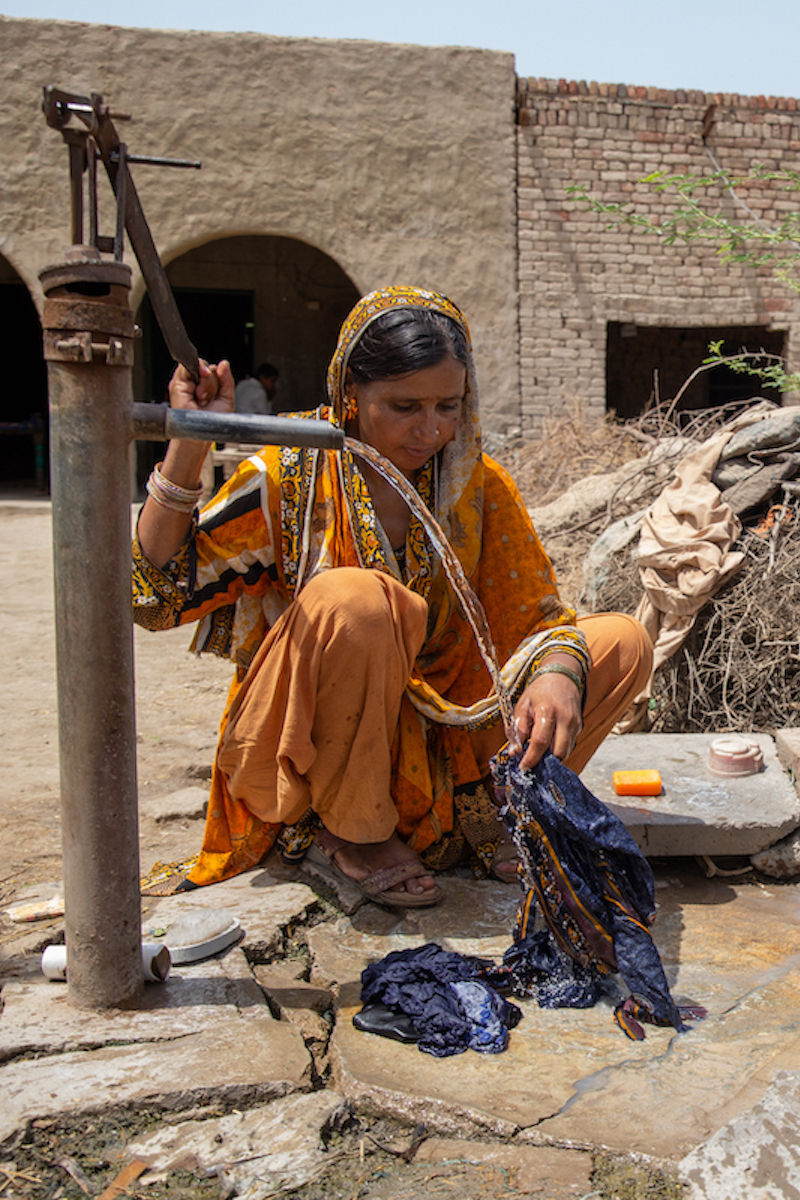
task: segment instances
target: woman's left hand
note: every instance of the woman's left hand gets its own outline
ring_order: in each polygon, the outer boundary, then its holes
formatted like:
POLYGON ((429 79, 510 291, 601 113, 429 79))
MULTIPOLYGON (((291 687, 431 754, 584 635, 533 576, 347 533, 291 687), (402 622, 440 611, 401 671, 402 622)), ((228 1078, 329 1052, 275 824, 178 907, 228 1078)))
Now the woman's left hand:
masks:
MULTIPOLYGON (((549 749, 562 761, 571 753, 582 727, 581 694, 573 681, 567 676, 554 672, 540 675, 532 681, 519 698, 514 710, 517 744, 510 743, 511 752, 518 753, 528 742, 520 764, 523 769, 532 768, 549 749)), ((569 662, 569 670, 576 671, 576 664, 574 659, 569 662)))

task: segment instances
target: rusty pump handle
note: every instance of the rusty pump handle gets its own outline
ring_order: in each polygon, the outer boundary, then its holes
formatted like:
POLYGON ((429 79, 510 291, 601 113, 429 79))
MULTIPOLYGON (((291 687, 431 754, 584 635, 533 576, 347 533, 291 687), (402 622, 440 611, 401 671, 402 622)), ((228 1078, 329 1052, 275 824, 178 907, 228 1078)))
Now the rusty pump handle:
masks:
MULTIPOLYGON (((142 156, 128 156, 111 118, 128 119, 128 114, 111 114, 100 95, 84 96, 45 86, 43 108, 48 124, 61 133, 70 148, 73 241, 82 243, 83 221, 82 174, 89 168, 92 243, 98 251, 112 249, 112 239, 101 239, 97 234, 97 200, 94 182, 96 155, 101 157, 118 201, 118 227, 113 246, 117 260, 122 261, 122 220, 138 261, 154 311, 171 356, 188 370, 195 382, 200 381, 198 352, 189 338, 151 234, 127 164, 142 156)), ((141 440, 168 440, 175 436, 198 440, 303 446, 342 450, 345 432, 328 421, 229 413, 182 412, 159 405, 133 403, 131 414, 132 436, 141 440)), ((200 167, 200 163, 183 160, 140 158, 157 166, 200 167)))
POLYGON ((198 352, 187 333, 155 245, 127 164, 127 156, 108 109, 100 95, 94 93, 89 97, 62 91, 52 87, 44 87, 43 110, 48 124, 60 131, 73 151, 76 136, 87 142, 90 137, 97 148, 115 193, 126 231, 142 272, 152 305, 171 356, 187 369, 196 383, 200 377, 198 352), (86 127, 80 131, 72 126, 73 116, 86 127))

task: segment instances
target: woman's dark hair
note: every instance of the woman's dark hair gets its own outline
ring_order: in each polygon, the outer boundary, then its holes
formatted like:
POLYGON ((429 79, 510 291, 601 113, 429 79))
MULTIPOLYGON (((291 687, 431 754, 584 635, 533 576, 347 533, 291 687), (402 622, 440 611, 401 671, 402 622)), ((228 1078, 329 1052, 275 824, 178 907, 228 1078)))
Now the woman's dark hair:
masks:
POLYGON ((354 381, 364 383, 406 374, 437 365, 450 356, 464 365, 468 366, 468 350, 463 332, 451 318, 428 309, 409 308, 390 310, 384 313, 365 329, 352 351, 348 363, 354 381))

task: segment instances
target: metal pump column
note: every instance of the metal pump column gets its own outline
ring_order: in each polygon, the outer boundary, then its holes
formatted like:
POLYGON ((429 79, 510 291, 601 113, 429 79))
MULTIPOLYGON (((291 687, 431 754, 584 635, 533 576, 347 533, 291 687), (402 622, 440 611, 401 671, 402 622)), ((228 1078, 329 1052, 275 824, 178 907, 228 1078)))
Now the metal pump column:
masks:
POLYGON ((77 1007, 103 1009, 138 1005, 142 997, 138 830, 132 632, 130 612, 130 508, 128 459, 133 323, 128 301, 131 273, 126 263, 103 261, 93 247, 72 246, 67 262, 47 268, 39 275, 45 294, 43 325, 49 384, 55 605, 60 752, 62 830, 69 1002, 77 1007))

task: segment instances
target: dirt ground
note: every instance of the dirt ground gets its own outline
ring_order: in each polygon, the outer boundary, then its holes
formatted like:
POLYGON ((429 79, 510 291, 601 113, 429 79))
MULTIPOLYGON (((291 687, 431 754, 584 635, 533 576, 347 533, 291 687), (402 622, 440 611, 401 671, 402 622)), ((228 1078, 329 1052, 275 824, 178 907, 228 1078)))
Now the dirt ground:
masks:
MULTIPOLYGON (((333 1134, 327 1145, 333 1163, 318 1178, 293 1191, 257 1192, 258 1200, 273 1200, 291 1194, 295 1200, 425 1200, 429 1197, 457 1197, 461 1200, 512 1200, 529 1196, 532 1200, 681 1200, 685 1192, 672 1174, 609 1154, 597 1154, 589 1180, 558 1181, 532 1178, 530 1170, 514 1164, 513 1155, 504 1163, 495 1161, 473 1162, 455 1155, 435 1161, 406 1161, 403 1152, 410 1144, 409 1130, 399 1131, 388 1122, 354 1119, 346 1130, 333 1134)), ((35 1121, 24 1143, 13 1149, 13 1157, 0 1167, 9 1180, 6 1189, 0 1173, 0 1195, 5 1200, 81 1200, 111 1187, 120 1174, 127 1140, 156 1123, 152 1114, 117 1113, 113 1116, 90 1117, 72 1122, 35 1121)), ((188 1169, 171 1171, 145 1182, 147 1176, 129 1185, 122 1194, 137 1200, 221 1200, 225 1192, 216 1176, 202 1178, 188 1169)))
MULTIPOLYGON (((56 693, 50 507, 48 503, 0 501, 0 668, 3 683, 0 698, 0 759, 3 765, 3 787, 0 793, 0 905, 4 905, 27 884, 61 879, 57 704, 56 693)), ((216 740, 216 732, 231 676, 231 665, 208 657, 201 659, 187 652, 192 629, 180 629, 156 634, 134 628, 141 855, 143 872, 157 859, 170 860, 197 850, 200 824, 174 822, 158 825, 147 814, 148 801, 190 785, 203 785, 208 778, 216 740)))

